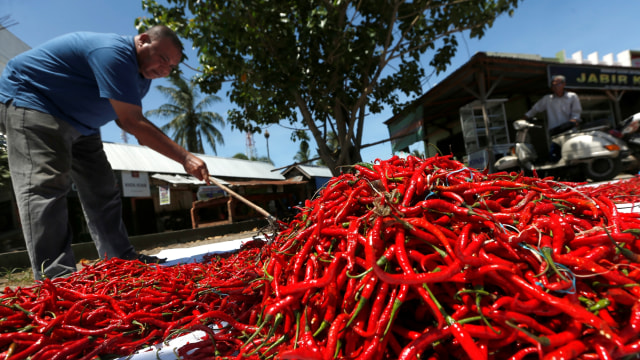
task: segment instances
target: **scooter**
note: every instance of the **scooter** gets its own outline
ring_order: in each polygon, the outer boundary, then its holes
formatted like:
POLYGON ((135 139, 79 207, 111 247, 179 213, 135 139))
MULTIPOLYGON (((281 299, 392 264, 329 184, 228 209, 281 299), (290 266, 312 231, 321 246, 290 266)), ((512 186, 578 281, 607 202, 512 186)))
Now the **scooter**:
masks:
POLYGON ((626 143, 630 150, 630 154, 623 161, 623 165, 624 171, 633 174, 638 174, 640 170, 640 133, 637 132, 640 128, 640 113, 636 113, 623 120, 618 127, 609 130, 608 133, 619 139, 623 140, 626 143))
POLYGON ((495 170, 523 170, 527 173, 535 173, 539 176, 553 176, 559 180, 584 181, 588 178, 595 182, 610 180, 619 174, 622 169, 622 161, 629 153, 629 149, 623 141, 604 131, 591 129, 580 130, 573 127, 550 137, 550 140, 559 145, 560 149, 559 160, 554 162, 539 157, 533 144, 529 133, 531 129, 543 127, 527 120, 521 119, 513 122, 516 133, 515 145, 512 149, 511 154, 499 158, 495 163, 495 170))

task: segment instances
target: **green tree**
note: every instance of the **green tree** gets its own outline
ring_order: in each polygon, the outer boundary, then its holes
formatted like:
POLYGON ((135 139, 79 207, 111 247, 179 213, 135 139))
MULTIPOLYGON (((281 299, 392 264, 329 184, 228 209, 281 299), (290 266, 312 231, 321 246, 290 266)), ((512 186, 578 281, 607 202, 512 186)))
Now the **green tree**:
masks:
POLYGON ((236 153, 236 154, 232 156, 232 158, 245 160, 256 161, 264 162, 268 163, 273 164, 273 161, 266 156, 253 157, 249 158, 246 154, 242 153, 236 153))
POLYGON ((414 149, 411 153, 411 155, 421 158, 425 158, 425 156, 423 152, 418 149, 414 149))
POLYGON ((273 161, 269 158, 266 156, 259 156, 256 158, 250 160, 257 161, 258 161, 272 164, 273 166, 273 161))
POLYGON ((310 158, 310 149, 309 140, 310 140, 306 131, 300 130, 295 132, 294 137, 300 140, 299 150, 296 153, 293 158, 295 162, 303 164, 309 162, 310 158))
POLYGON ((215 94, 226 80, 231 82, 228 96, 241 110, 230 110, 228 121, 240 130, 260 133, 260 128, 286 120, 310 131, 318 147, 319 155, 336 176, 340 167, 359 161, 366 115, 380 113, 387 106, 396 111, 403 106, 400 95, 417 96, 421 93, 427 66, 434 67, 436 74, 445 70, 458 47, 457 35, 466 30, 471 38, 480 38, 500 14, 512 12, 521 0, 434 0, 306 1, 292 0, 270 1, 242 0, 165 0, 161 6, 154 0, 143 0, 143 6, 152 17, 136 19, 136 24, 141 31, 151 24, 162 23, 172 26, 183 38, 191 40, 198 52, 202 75, 199 83, 204 92, 215 94), (337 134, 340 151, 333 156, 325 138, 330 130, 337 134))
POLYGON ((176 75, 169 78, 169 82, 176 87, 167 87, 160 85, 156 87, 160 92, 168 97, 170 102, 162 105, 158 108, 145 112, 145 116, 149 117, 156 116, 170 118, 170 122, 161 127, 162 130, 171 133, 176 142, 191 152, 198 153, 204 153, 203 142, 203 136, 216 154, 216 144, 224 144, 223 136, 216 126, 224 127, 225 123, 222 117, 217 113, 205 110, 212 104, 221 99, 214 95, 207 95, 198 102, 199 94, 196 88, 196 82, 194 78, 189 82, 176 75))
MULTIPOLYGON (((331 131, 327 133, 326 140, 326 144, 332 155, 332 157, 336 157, 339 153, 340 149, 339 148, 339 143, 338 138, 336 133, 332 131, 331 131)), ((316 161, 316 165, 321 166, 326 166, 326 164, 323 160, 319 155, 315 156, 320 158, 316 161)))
POLYGON ((236 154, 232 156, 232 158, 245 160, 249 160, 249 159, 246 154, 242 153, 236 153, 236 154))

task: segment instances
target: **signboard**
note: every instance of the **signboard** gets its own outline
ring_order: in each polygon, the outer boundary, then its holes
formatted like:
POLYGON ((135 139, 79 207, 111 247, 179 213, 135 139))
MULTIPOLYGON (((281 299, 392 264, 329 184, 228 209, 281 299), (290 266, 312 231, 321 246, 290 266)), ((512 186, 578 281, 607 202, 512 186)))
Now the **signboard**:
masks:
POLYGON ((166 186, 158 186, 159 194, 159 204, 162 205, 169 205, 170 203, 170 186, 168 185, 166 186))
POLYGON ((391 141, 392 148, 392 152, 395 153, 402 150, 415 143, 423 140, 423 108, 421 104, 414 111, 398 121, 388 125, 388 129, 390 134, 390 137, 395 139, 391 141))
POLYGON ((548 65, 549 80, 553 75, 564 75, 566 79, 566 88, 597 89, 613 89, 640 90, 640 69, 634 68, 624 68, 605 66, 556 65, 548 65))
POLYGON ((639 53, 635 51, 630 51, 630 66, 635 67, 640 67, 640 53, 639 53))
POLYGON ((486 149, 482 149, 468 154, 468 167, 480 170, 484 170, 488 164, 488 154, 486 149))
POLYGON ((225 192, 219 187, 217 186, 201 186, 198 188, 197 195, 197 199, 200 200, 207 200, 226 196, 225 192))
POLYGON ((150 197, 150 190, 148 174, 147 172, 128 171, 122 171, 121 175, 122 179, 123 197, 150 197))

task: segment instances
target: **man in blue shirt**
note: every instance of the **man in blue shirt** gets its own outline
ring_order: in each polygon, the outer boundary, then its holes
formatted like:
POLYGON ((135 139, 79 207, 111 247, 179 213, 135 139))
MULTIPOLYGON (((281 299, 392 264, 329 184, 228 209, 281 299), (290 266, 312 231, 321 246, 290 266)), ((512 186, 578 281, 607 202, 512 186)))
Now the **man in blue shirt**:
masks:
POLYGON ((183 46, 177 36, 169 27, 158 25, 136 36, 82 32, 63 35, 15 57, 7 65, 0 79, 0 132, 6 135, 10 170, 25 239, 35 279, 52 278, 66 275, 76 270, 76 261, 71 250, 72 235, 68 219, 66 196, 73 182, 77 190, 92 238, 101 257, 137 259, 147 262, 160 262, 158 258, 137 254, 130 242, 122 218, 120 193, 112 170, 103 150, 99 127, 114 119, 122 129, 135 136, 139 142, 182 164, 186 172, 208 183, 208 169, 203 161, 177 144, 143 116, 141 100, 148 91, 152 79, 166 77, 181 62, 183 46))

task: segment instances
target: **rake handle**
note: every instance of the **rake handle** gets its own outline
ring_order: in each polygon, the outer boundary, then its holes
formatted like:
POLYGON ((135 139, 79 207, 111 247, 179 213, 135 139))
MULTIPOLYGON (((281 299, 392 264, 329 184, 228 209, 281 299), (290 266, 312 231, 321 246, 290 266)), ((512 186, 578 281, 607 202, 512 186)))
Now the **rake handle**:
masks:
POLYGON ((258 206, 241 195, 232 190, 228 187, 222 184, 214 178, 210 176, 209 178, 210 182, 221 188, 223 190, 252 208, 257 211, 264 216, 271 222, 275 219, 271 214, 262 208, 258 206))

